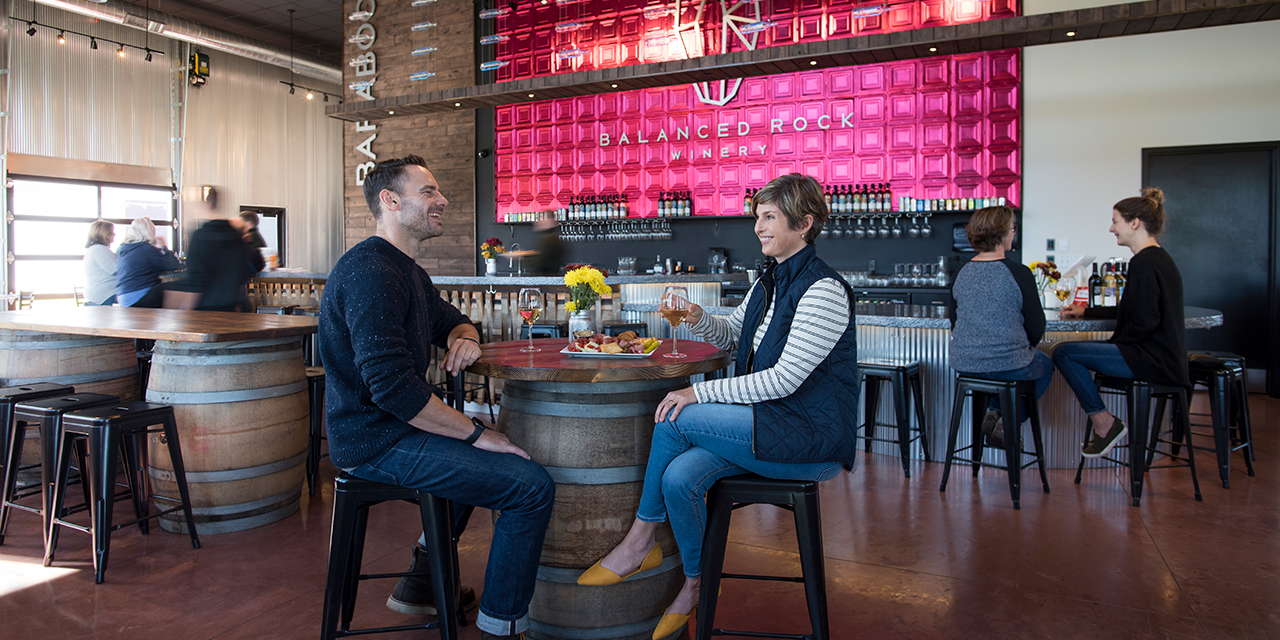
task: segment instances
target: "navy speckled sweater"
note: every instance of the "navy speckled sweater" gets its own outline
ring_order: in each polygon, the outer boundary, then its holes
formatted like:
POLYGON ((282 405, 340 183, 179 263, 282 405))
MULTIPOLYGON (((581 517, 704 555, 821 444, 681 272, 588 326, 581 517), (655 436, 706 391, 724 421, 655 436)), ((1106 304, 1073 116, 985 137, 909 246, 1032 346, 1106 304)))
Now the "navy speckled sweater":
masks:
POLYGON ((471 320, 441 298, 426 272, 409 257, 387 241, 375 236, 358 244, 341 257, 329 275, 322 300, 319 334, 321 355, 326 371, 326 416, 331 460, 338 468, 351 469, 371 460, 416 428, 406 423, 423 409, 438 389, 425 381, 432 345, 445 348, 447 337, 454 327, 471 320))

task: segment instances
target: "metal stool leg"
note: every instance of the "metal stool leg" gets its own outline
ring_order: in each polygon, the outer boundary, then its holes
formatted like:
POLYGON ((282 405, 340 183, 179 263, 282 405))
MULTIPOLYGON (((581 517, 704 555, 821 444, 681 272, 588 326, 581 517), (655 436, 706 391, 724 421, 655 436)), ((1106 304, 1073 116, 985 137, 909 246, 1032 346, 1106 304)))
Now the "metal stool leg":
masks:
POLYGON ((695 627, 697 640, 708 640, 713 634, 714 622, 723 571, 725 549, 732 511, 732 500, 725 492, 716 490, 714 486, 708 499, 708 521, 704 536, 702 579, 695 627))
POLYGON ((923 452, 926 462, 932 462, 932 459, 923 407, 923 403, 921 379, 918 372, 908 377, 908 382, 911 387, 915 408, 916 417, 920 430, 920 439, 923 452))
POLYGON ((808 610, 814 640, 830 640, 825 587, 825 575, 819 507, 817 494, 796 494, 793 507, 808 610))

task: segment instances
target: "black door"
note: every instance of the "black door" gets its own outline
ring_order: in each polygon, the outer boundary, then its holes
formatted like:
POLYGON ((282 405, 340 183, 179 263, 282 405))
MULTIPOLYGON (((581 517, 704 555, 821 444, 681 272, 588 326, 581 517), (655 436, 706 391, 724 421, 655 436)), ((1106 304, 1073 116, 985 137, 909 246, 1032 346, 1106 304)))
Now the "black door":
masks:
POLYGON ((1187 332, 1189 350, 1225 350, 1245 356, 1255 388, 1265 374, 1268 392, 1274 396, 1280 393, 1280 358, 1277 353, 1276 278, 1277 160, 1280 143, 1253 143, 1249 144, 1143 149, 1143 184, 1164 189, 1169 223, 1160 241, 1176 261, 1183 277, 1186 305, 1222 310, 1225 320, 1222 328, 1187 332))

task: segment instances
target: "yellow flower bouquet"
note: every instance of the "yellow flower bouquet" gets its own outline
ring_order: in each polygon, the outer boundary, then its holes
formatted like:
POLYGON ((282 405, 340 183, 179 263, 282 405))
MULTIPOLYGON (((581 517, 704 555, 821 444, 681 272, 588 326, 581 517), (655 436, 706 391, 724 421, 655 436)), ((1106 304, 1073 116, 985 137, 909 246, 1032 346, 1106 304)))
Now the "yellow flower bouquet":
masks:
POLYGON ((1029 264, 1028 268, 1033 272, 1038 290, 1044 291, 1056 284, 1058 280, 1062 277, 1055 263, 1051 261, 1036 261, 1029 264))
POLYGON ((486 240, 480 247, 480 252, 485 259, 493 259, 505 252, 505 248, 501 240, 497 236, 486 240))
POLYGON ((589 265, 571 265, 567 271, 564 280, 565 284, 569 289, 571 298, 565 305, 565 310, 571 313, 590 309, 600 297, 611 295, 612 291, 610 286, 604 283, 604 274, 599 270, 589 265))

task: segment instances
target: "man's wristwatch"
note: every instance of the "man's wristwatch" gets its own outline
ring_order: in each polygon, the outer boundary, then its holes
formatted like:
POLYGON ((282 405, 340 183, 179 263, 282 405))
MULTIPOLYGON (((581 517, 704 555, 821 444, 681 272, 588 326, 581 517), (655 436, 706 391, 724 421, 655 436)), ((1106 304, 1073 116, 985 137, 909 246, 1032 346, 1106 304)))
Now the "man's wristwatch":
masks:
POLYGON ((487 428, 481 421, 473 417, 471 421, 475 428, 472 434, 465 439, 464 442, 469 445, 473 445, 480 437, 487 428))

